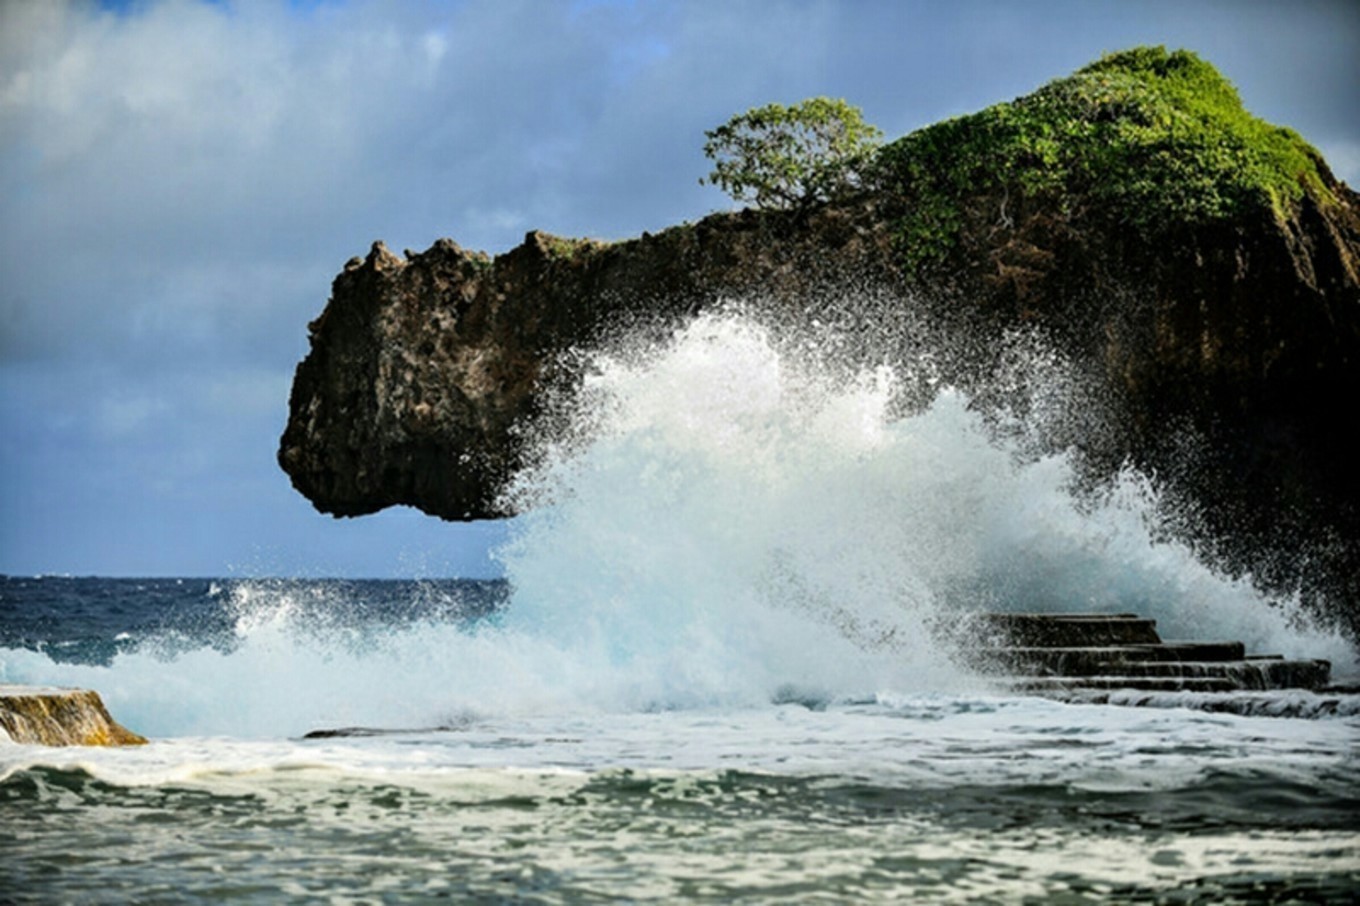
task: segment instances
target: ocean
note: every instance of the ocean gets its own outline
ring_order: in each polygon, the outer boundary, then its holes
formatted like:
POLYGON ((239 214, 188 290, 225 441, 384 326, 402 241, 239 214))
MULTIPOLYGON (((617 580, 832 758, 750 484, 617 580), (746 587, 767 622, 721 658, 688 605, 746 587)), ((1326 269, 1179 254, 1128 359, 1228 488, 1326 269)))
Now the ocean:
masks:
POLYGON ((1359 675, 1355 646, 1297 605, 1206 566, 1165 521, 1150 481, 1130 472, 1097 492, 1082 488, 1070 456, 1033 442, 1038 398, 1008 422, 953 387, 932 387, 927 401, 902 402, 931 375, 883 366, 840 372, 793 353, 755 320, 730 313, 698 318, 642 352, 599 354, 508 494, 521 514, 498 556, 504 579, 0 578, 0 682, 96 688, 117 720, 152 739, 133 749, 45 748, 0 740, 0 902, 874 902, 1354 902, 1360 885, 1360 707, 1307 692, 1258 693, 1253 716, 1212 711, 1217 693, 1166 695, 1143 707, 1065 703, 1024 695, 972 671, 946 628, 976 611, 1143 613, 1170 639, 1242 640, 1254 652, 1329 658, 1339 681, 1359 675))

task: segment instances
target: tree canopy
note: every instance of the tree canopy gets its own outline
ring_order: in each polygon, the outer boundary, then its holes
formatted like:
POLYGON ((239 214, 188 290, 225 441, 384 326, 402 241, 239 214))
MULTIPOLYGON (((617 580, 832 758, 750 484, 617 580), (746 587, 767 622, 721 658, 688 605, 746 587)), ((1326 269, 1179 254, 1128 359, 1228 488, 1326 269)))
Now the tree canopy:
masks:
POLYGON ((816 96, 789 107, 775 102, 734 116, 725 124, 705 133, 704 154, 715 162, 714 170, 700 182, 715 185, 739 201, 753 202, 757 207, 789 209, 845 195, 859 186, 862 170, 881 141, 881 130, 864 122, 860 110, 842 100, 816 96))

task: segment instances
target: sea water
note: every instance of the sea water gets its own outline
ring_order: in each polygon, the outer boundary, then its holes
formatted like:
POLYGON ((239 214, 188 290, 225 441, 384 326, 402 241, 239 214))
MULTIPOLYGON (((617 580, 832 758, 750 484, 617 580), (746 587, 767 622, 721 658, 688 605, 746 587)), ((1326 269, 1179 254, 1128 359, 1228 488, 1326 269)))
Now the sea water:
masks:
MULTIPOLYGON (((906 898, 968 902, 1350 902, 1360 890, 1360 716, 1352 703, 1323 707, 1312 692, 1265 695, 1255 716, 1207 711, 1212 696, 1164 696, 1155 707, 1084 706, 1016 695, 966 670, 939 630, 976 610, 1136 612, 1155 618, 1164 638, 1242 640, 1254 651, 1330 659, 1341 678, 1357 674, 1355 648, 1284 601, 1214 572, 1168 530, 1149 482, 1130 472, 1094 493, 1078 491, 1070 455, 1035 441, 1047 406, 1063 410, 1060 374, 1028 383, 1023 418, 980 405, 975 395, 937 383, 928 362, 829 366, 815 332, 789 337, 744 312, 726 310, 584 360, 581 385, 535 431, 535 457, 506 493, 522 514, 500 556, 503 581, 0 578, 0 682, 97 688, 118 720, 153 739, 145 748, 52 749, 0 741, 0 902, 387 901, 544 902, 691 901, 838 902, 906 898)), ((1043 373, 1052 360, 1026 352, 1019 372, 1043 373)))

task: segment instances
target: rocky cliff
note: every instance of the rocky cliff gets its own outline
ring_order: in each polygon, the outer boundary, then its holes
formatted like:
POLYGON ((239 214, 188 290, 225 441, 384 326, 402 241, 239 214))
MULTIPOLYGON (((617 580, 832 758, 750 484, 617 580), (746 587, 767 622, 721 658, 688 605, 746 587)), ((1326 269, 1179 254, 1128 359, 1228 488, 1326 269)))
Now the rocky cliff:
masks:
POLYGON ((330 305, 310 327, 312 350, 298 368, 279 459, 298 489, 326 513, 357 515, 404 503, 449 520, 503 517, 496 496, 523 453, 513 427, 533 412, 558 352, 595 340, 631 318, 697 311, 721 296, 750 291, 790 299, 841 274, 888 273, 892 266, 890 234, 867 203, 854 207, 825 208, 798 216, 755 213, 713 215, 698 224, 615 244, 568 240, 533 231, 521 246, 493 260, 443 239, 424 252, 399 258, 377 242, 365 259, 352 259, 335 281, 330 305))
POLYGON ((1346 406, 1360 388, 1360 200, 1298 135, 1248 115, 1229 82, 1192 53, 1141 48, 1109 56, 1026 97, 922 130, 882 148, 861 196, 799 210, 728 213, 610 245, 530 233, 520 247, 493 259, 442 239, 424 252, 397 257, 380 244, 346 265, 321 316, 310 325, 311 352, 298 368, 278 460, 297 488, 322 511, 349 517, 404 503, 449 520, 502 516, 498 494, 525 454, 516 426, 538 409, 546 386, 572 377, 558 355, 641 319, 679 316, 743 292, 795 307, 830 285, 893 293, 950 331, 982 340, 1021 324, 1041 330, 1103 385, 1117 430, 1076 440, 1094 474, 1134 462, 1188 513, 1198 544, 1229 568, 1250 568, 1263 582, 1335 600, 1360 601, 1360 477, 1342 435, 1346 406))

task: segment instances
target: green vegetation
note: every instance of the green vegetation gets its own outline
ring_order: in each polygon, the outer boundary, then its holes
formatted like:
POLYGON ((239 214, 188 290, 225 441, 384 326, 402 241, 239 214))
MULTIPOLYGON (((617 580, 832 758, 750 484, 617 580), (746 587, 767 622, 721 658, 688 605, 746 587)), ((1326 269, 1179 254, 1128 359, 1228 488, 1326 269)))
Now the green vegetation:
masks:
POLYGON ((1110 55, 1023 98, 922 129, 884 147, 875 161, 874 178, 880 188, 900 198, 908 209, 899 223, 903 260, 910 268, 942 259, 954 245, 965 218, 964 200, 992 196, 1001 199, 995 217, 1001 222, 1027 199, 1057 202, 1045 206, 1066 216, 1080 210, 1152 240, 1173 225, 1204 225, 1265 206, 1283 218, 1307 190, 1322 200, 1336 201, 1319 174, 1320 155, 1291 130, 1269 124, 1245 112, 1235 89, 1216 69, 1191 52, 1141 47, 1110 55))
POLYGON ((790 209, 844 195, 858 187, 863 166, 878 145, 882 132, 863 121, 861 111, 842 100, 816 97, 789 107, 774 103, 739 114, 720 127, 706 132, 705 155, 715 161, 715 169, 701 182, 717 186, 739 201, 752 201, 757 207, 790 209))
POLYGON ((550 258, 572 261, 583 255, 603 247, 607 244, 593 239, 570 238, 558 236, 539 231, 537 235, 540 245, 550 258))

